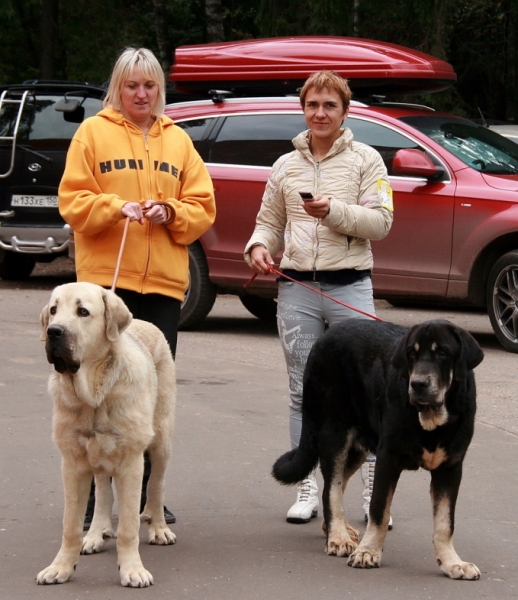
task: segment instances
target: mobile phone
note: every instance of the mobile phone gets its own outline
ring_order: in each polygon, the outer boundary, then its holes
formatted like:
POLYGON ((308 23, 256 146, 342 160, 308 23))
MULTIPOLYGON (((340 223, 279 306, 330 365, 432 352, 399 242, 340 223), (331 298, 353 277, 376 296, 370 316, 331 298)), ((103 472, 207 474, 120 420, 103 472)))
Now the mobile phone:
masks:
POLYGON ((310 192, 305 192, 301 191, 299 193, 304 203, 305 202, 311 201, 314 199, 312 193, 310 192))

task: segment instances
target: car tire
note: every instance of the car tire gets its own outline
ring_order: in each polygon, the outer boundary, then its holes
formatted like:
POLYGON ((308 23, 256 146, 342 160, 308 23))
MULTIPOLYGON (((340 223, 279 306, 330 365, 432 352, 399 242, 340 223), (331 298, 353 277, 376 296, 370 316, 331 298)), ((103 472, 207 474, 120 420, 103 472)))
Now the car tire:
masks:
POLYGON ((506 253, 494 265, 490 273, 487 290, 487 307, 491 324, 498 340, 508 351, 518 353, 518 250, 506 253))
POLYGON ((244 307, 253 315, 258 318, 267 322, 275 322, 277 313, 277 302, 272 298, 265 298, 255 295, 247 295, 239 297, 244 307))
POLYGON ((392 306, 396 308, 411 308, 416 307, 417 303, 416 301, 401 299, 395 299, 391 298, 385 300, 392 306))
POLYGON ((36 260, 33 255, 25 254, 16 252, 4 251, 3 259, 0 265, 0 277, 5 280, 23 280, 28 278, 32 272, 36 264, 36 260))
POLYGON ((207 262, 202 248, 197 242, 188 246, 189 254, 189 287, 186 292, 184 301, 181 307, 179 323, 179 330, 186 330, 193 329, 200 326, 213 307, 217 293, 216 286, 209 280, 209 272, 207 262))

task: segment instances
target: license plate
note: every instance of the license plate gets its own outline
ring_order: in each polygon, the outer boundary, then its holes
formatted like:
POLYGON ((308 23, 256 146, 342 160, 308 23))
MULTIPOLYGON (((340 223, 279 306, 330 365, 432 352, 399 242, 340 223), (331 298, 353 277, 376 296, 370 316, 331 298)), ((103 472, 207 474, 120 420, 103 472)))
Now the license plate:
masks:
POLYGON ((54 208, 58 207, 58 196, 34 195, 12 195, 11 206, 23 207, 40 208, 47 208, 49 207, 54 208))

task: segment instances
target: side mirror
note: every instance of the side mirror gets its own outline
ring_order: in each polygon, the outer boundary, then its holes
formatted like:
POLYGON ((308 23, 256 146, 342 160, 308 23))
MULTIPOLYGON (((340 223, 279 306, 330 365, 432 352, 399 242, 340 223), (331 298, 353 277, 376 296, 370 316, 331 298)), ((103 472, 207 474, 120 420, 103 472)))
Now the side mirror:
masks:
POLYGON ((85 115, 85 110, 83 106, 84 98, 80 99, 76 98, 69 98, 65 93, 65 96, 55 103, 54 108, 57 111, 63 113, 64 121, 72 123, 82 123, 85 115))
POLYGON ((54 107, 55 111, 67 113, 74 112, 82 103, 83 99, 72 98, 68 98, 65 94, 65 96, 55 103, 54 107))
POLYGON ((79 124, 83 122, 85 115, 85 108, 82 106, 78 106, 74 111, 70 112, 64 112, 63 114, 65 122, 75 123, 79 124))
POLYGON ((435 165, 429 157, 423 151, 416 149, 401 149, 395 153, 392 164, 392 170, 393 174, 421 177, 428 179, 439 179, 444 173, 443 169, 435 165))

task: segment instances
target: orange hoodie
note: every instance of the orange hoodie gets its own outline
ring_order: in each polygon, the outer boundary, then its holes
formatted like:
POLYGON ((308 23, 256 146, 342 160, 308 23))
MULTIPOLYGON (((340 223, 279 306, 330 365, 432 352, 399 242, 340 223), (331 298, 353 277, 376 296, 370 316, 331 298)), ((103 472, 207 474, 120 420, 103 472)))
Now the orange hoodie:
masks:
POLYGON ((75 233, 77 281, 88 281, 107 287, 111 287, 126 219, 121 214, 122 205, 130 201, 143 203, 149 199, 169 202, 177 215, 169 225, 153 225, 146 220, 144 225, 134 222, 130 223, 117 283, 117 287, 142 293, 156 293, 183 300, 188 284, 188 245, 200 237, 213 224, 215 217, 215 206, 213 185, 209 173, 187 134, 165 115, 158 119, 146 135, 117 111, 106 107, 95 116, 85 120, 74 136, 67 155, 66 167, 59 188, 59 211, 75 233))

